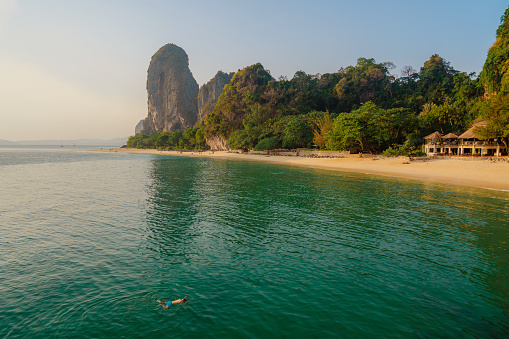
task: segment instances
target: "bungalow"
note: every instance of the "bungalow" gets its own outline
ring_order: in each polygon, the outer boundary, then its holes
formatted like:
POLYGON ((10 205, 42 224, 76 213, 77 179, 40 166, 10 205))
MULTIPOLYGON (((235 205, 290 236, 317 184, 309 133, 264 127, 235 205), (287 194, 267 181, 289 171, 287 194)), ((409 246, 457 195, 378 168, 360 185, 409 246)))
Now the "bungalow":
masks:
POLYGON ((495 137, 483 140, 474 132, 475 127, 484 125, 482 123, 478 123, 463 133, 459 135, 453 133, 449 133, 445 135, 441 135, 439 132, 435 132, 425 137, 424 140, 423 151, 428 154, 455 155, 470 155, 493 156, 500 156, 507 153, 507 148, 499 139, 495 137))
POLYGON ((428 154, 434 154, 441 153, 442 151, 442 134, 437 131, 425 137, 424 138, 424 152, 428 154))

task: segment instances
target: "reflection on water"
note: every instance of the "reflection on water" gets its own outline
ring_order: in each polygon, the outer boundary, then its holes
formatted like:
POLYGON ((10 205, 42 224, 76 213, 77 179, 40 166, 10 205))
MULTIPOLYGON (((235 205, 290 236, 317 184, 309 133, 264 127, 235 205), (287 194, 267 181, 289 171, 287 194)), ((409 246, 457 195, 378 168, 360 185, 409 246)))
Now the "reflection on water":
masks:
POLYGON ((212 159, 202 159, 99 153, 30 152, 25 150, 13 158, 0 152, 0 158, 10 162, 0 165, 2 188, 0 201, 0 337, 119 337, 141 337, 173 334, 180 337, 442 337, 509 337, 508 259, 509 222, 509 193, 382 178, 373 176, 212 159), (190 303, 162 311, 155 299, 173 299, 188 295, 190 303))
POLYGON ((506 193, 385 179, 354 174, 298 169, 259 164, 201 159, 158 159, 152 162, 150 197, 147 222, 151 238, 149 245, 176 283, 188 282, 185 286, 208 303, 201 305, 207 317, 221 324, 230 321, 230 329, 261 335, 270 334, 259 326, 270 324, 284 333, 301 333, 300 322, 306 323, 308 332, 338 333, 405 334, 412 333, 427 336, 453 335, 464 332, 477 336, 486 333, 502 335, 508 326, 507 314, 500 313, 507 309, 507 258, 504 242, 508 239, 506 193), (490 258, 491 246, 485 247, 481 240, 484 236, 498 244, 498 262, 490 258), (234 307, 216 314, 224 297, 234 307), (253 325, 230 320, 238 317, 239 309, 253 325), (504 286, 491 286, 489 279, 494 279, 504 286))

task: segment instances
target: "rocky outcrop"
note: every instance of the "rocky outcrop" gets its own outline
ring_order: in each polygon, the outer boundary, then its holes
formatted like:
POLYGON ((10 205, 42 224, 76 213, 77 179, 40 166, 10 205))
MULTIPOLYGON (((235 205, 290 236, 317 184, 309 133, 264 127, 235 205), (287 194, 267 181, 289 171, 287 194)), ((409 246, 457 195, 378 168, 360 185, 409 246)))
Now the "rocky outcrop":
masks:
POLYGON ((205 133, 208 138, 215 135, 221 135, 228 140, 233 131, 244 129, 243 122, 245 115, 252 111, 256 102, 261 108, 260 99, 254 99, 261 96, 265 91, 269 83, 274 80, 270 74, 264 68, 260 63, 258 63, 242 69, 235 73, 229 84, 225 86, 223 92, 219 97, 211 115, 207 119, 205 133))
POLYGON ((219 71, 211 80, 200 88, 197 99, 198 103, 198 122, 204 121, 208 115, 212 112, 216 104, 219 97, 223 91, 225 85, 229 84, 235 72, 226 73, 219 71))
POLYGON ((212 136, 208 138, 207 138, 206 142, 210 149, 214 151, 224 151, 229 150, 229 147, 227 141, 224 137, 220 135, 215 135, 217 136, 212 136))
POLYGON ((199 87, 192 74, 189 68, 189 60, 185 51, 181 48, 173 44, 166 44, 157 51, 152 57, 148 70, 147 84, 148 102, 148 115, 143 124, 143 134, 150 134, 154 132, 159 132, 190 128, 196 123, 198 114, 197 98, 199 87))
POLYGON ((143 128, 144 130, 143 123, 144 125, 144 120, 140 120, 138 124, 136 125, 135 130, 135 135, 143 134, 143 128))

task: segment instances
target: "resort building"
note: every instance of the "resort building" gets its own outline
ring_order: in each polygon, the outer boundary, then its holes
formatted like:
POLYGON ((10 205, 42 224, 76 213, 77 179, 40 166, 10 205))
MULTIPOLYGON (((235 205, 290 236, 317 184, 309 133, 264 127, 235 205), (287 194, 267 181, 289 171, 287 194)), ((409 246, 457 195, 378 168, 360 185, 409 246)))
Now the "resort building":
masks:
POLYGON ((429 155, 461 155, 484 156, 498 156, 507 155, 507 148, 500 140, 500 138, 495 137, 483 140, 474 132, 475 127, 483 125, 480 123, 475 125, 463 133, 459 135, 453 133, 449 133, 445 135, 441 135, 438 131, 429 135, 424 138, 423 152, 429 155))

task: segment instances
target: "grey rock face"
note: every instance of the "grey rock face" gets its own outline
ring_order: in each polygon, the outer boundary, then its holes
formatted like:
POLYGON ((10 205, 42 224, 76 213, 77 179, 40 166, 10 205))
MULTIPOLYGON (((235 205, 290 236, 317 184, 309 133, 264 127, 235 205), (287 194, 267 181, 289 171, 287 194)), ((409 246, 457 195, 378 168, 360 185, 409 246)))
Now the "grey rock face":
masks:
POLYGON ((219 97, 223 91, 226 84, 229 84, 232 78, 235 73, 233 72, 228 74, 221 71, 219 71, 209 82, 201 87, 199 91, 197 100, 198 102, 198 122, 205 120, 207 116, 211 113, 215 106, 219 97))
POLYGON ((230 149, 227 141, 224 137, 220 135, 218 135, 207 138, 206 142, 210 149, 214 151, 226 151, 230 149))
POLYGON ((189 68, 189 60, 187 55, 183 49, 173 44, 166 44, 157 51, 152 57, 148 70, 147 84, 148 102, 148 115, 143 124, 143 134, 149 134, 155 132, 159 132, 190 128, 196 123, 198 114, 197 98, 199 87, 192 74, 189 68))
POLYGON ((145 120, 140 120, 138 124, 136 125, 135 130, 135 135, 141 134, 143 133, 144 125, 143 127, 144 121, 145 120))

